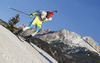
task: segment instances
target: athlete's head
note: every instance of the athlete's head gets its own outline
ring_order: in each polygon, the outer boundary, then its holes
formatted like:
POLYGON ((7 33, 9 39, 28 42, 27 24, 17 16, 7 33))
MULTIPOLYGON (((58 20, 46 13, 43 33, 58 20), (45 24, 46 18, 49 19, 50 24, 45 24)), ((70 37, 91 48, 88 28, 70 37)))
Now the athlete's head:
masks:
POLYGON ((48 10, 47 15, 46 17, 49 18, 53 16, 54 15, 53 12, 49 12, 48 10))

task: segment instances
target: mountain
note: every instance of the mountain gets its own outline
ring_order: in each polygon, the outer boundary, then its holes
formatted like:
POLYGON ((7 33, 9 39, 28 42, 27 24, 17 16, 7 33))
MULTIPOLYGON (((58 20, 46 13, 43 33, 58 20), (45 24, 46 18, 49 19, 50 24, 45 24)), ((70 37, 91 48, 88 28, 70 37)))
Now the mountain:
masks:
MULTIPOLYGON (((41 40, 48 42, 49 44, 53 44, 53 45, 58 46, 56 45, 58 43, 59 44, 59 43, 63 43, 64 45, 70 46, 72 48, 73 47, 74 48, 74 47, 84 47, 87 48, 87 50, 94 51, 94 52, 97 52, 98 54, 100 54, 99 52, 100 52, 100 46, 97 44, 97 42, 95 42, 92 38, 87 36, 87 37, 83 37, 81 38, 80 35, 74 32, 71 32, 64 29, 63 30, 60 30, 55 32, 54 31, 50 31, 50 30, 44 30, 44 29, 42 29, 39 31, 37 36, 38 36, 38 38, 40 38, 41 40), (93 46, 91 47, 91 46, 93 46), (96 48, 94 49, 94 48, 96 48), (95 50, 95 49, 97 49, 95 50), (98 50, 96 51, 96 50, 98 50), (97 51, 98 51, 98 52, 97 51)), ((63 45, 62 48, 63 50, 69 49, 66 47, 63 49, 63 45)), ((59 46, 61 47, 60 45, 59 46)))
POLYGON ((9 26, 8 25, 6 22, 1 19, 0 20, 0 25, 4 26, 5 27, 9 26))
POLYGON ((53 63, 59 63, 48 54, 41 49, 37 47, 37 46, 33 44, 31 46, 28 42, 24 41, 26 42, 21 42, 18 38, 17 36, 16 36, 11 32, 2 26, 0 24, 0 63, 50 63, 51 60, 53 63))

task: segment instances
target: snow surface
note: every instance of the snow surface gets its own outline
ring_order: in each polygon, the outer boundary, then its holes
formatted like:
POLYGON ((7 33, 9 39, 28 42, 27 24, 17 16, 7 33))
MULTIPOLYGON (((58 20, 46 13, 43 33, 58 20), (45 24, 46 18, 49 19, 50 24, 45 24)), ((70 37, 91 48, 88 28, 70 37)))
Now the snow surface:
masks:
MULTIPOLYGON (((13 34, 8 30, 2 26, 0 24, 0 63, 49 63, 43 56, 39 54, 40 53, 33 48, 33 47, 26 42, 22 42, 13 34)), ((41 52, 54 63, 59 63, 48 54, 33 44, 35 48, 39 50, 41 52)))

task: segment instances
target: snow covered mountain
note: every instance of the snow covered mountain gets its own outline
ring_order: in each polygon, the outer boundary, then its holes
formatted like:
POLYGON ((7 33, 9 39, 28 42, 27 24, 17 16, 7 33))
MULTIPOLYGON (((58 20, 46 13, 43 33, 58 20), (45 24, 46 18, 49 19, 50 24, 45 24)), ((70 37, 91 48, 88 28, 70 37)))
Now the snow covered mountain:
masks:
MULTIPOLYGON (((100 46, 96 43, 98 42, 96 42, 90 37, 80 37, 80 35, 74 32, 70 32, 64 29, 59 31, 53 32, 53 31, 41 29, 38 34, 38 37, 43 40, 48 42, 48 43, 52 44, 56 43, 54 44, 60 43, 64 43, 62 44, 68 45, 73 48, 78 47, 84 47, 88 49, 86 50, 94 51, 98 53, 100 56, 100 46)), ((55 46, 56 46, 56 45, 55 44, 55 46)), ((65 49, 66 51, 66 48, 65 49)))
POLYGON ((2 26, 0 24, 0 63, 50 63, 50 61, 53 61, 51 63, 58 63, 58 62, 45 52, 33 44, 35 48, 34 48, 29 44, 26 42, 22 42, 16 37, 18 36, 16 36, 8 30, 2 26), (40 54, 44 54, 44 56, 42 55, 40 54), (47 59, 48 57, 49 61, 47 59), (38 52, 39 51, 41 52, 38 52))

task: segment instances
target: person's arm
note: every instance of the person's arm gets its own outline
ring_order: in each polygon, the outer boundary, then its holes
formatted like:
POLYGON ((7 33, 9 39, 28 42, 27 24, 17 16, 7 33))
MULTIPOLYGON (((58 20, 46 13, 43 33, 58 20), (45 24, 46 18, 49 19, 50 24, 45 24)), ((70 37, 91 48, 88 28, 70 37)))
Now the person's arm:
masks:
POLYGON ((37 10, 36 12, 32 13, 32 15, 33 15, 37 14, 37 10))
POLYGON ((51 21, 53 19, 51 18, 47 19, 47 17, 43 22, 51 21))
POLYGON ((31 14, 30 15, 31 18, 32 16, 40 13, 41 12, 37 11, 35 12, 31 14))

